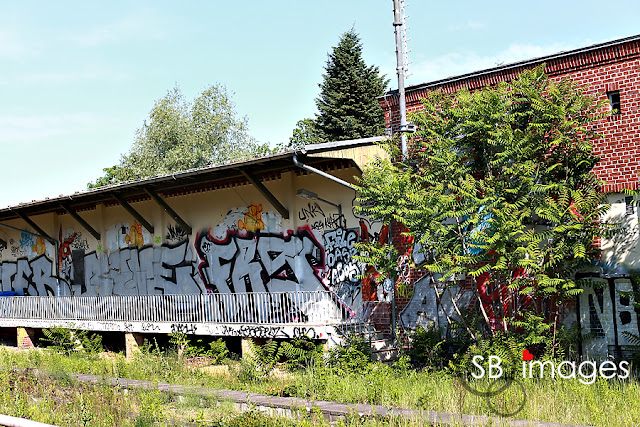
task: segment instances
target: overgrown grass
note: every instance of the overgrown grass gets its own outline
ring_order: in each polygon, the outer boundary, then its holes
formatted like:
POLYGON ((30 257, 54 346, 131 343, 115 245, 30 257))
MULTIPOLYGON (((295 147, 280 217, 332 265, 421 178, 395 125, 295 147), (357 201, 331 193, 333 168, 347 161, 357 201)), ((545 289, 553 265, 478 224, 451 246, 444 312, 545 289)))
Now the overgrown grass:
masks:
MULTIPOLYGON (((61 426, 136 426, 179 425, 185 423, 218 427, 226 426, 243 427, 296 427, 329 426, 319 411, 293 410, 290 418, 265 414, 252 407, 240 413, 230 402, 219 401, 211 397, 187 393, 181 396, 155 390, 127 389, 99 384, 83 384, 67 378, 51 376, 32 369, 5 369, 0 372, 0 413, 61 426)), ((420 425, 409 420, 393 419, 367 420, 352 416, 338 422, 337 426, 414 427, 420 425)))
MULTIPOLYGON (((143 354, 133 362, 126 361, 121 354, 106 358, 73 354, 67 357, 47 350, 15 351, 0 349, 0 366, 5 376, 11 367, 37 368, 42 370, 82 373, 218 388, 240 389, 263 393, 294 395, 311 399, 332 400, 344 403, 362 403, 466 414, 491 415, 491 408, 486 398, 472 394, 464 388, 457 378, 445 371, 417 372, 410 369, 397 369, 381 364, 370 364, 352 374, 317 363, 304 370, 288 375, 270 375, 265 377, 246 374, 253 367, 250 362, 234 362, 228 373, 209 374, 189 367, 181 359, 161 354, 143 354)), ((526 395, 524 408, 513 417, 520 419, 587 425, 635 425, 640 418, 640 385, 636 378, 623 381, 601 379, 590 385, 584 385, 576 379, 550 379, 536 380, 519 378, 521 386, 515 384, 491 403, 507 412, 521 403, 523 390, 526 395)), ((403 420, 373 421, 371 425, 405 425, 403 420)), ((137 407, 123 410, 140 413, 145 399, 138 396, 137 407)), ((118 415, 105 408, 105 413, 96 416, 111 420, 118 415)), ((2 402, 23 399, 20 395, 2 396, 2 402)), ((108 388, 95 393, 113 395, 115 391, 108 388)), ((477 389, 487 388, 487 383, 477 383, 477 389)), ((362 425, 353 420, 346 420, 347 425, 362 425)), ((82 410, 74 410, 74 418, 82 415, 82 410)), ((21 408, 16 402, 5 408, 21 408)), ((99 401, 97 394, 92 400, 99 401)))

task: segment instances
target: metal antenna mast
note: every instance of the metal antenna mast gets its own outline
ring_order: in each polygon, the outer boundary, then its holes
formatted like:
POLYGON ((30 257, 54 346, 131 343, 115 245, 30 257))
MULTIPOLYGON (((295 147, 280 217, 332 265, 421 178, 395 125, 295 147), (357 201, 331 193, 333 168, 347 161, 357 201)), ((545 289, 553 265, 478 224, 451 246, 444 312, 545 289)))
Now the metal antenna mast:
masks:
POLYGON ((401 145, 403 160, 406 156, 407 152, 406 132, 412 131, 412 126, 407 126, 405 93, 404 82, 408 68, 407 53, 406 42, 407 44, 405 21, 405 7, 404 0, 393 0, 394 12, 394 19, 393 23, 395 36, 396 46, 397 71, 398 81, 399 105, 400 121, 401 145))

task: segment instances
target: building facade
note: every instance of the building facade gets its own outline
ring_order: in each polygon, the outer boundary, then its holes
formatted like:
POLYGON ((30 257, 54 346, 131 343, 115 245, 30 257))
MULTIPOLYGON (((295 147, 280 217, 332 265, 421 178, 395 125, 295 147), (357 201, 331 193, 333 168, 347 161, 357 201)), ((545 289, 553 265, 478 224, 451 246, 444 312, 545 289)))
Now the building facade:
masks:
MULTIPOLYGON (((609 218, 624 224, 625 232, 615 239, 601 242, 603 253, 596 279, 604 285, 600 288, 586 288, 576 302, 575 309, 565 319, 567 323, 578 322, 584 333, 592 332, 594 338, 584 342, 583 353, 593 357, 601 357, 621 351, 630 343, 627 333, 639 335, 640 319, 628 294, 640 291, 630 278, 630 271, 640 269, 638 209, 632 202, 632 198, 624 193, 624 189, 637 189, 640 169, 640 35, 587 47, 413 86, 405 88, 408 115, 422 108, 421 100, 427 92, 436 90, 452 93, 463 88, 472 91, 513 79, 522 71, 545 64, 545 72, 554 80, 568 78, 587 88, 587 93, 608 101, 613 113, 597 123, 597 131, 603 136, 594 147, 594 152, 601 158, 594 171, 606 184, 603 190, 611 193, 609 218)), ((417 323, 434 323, 444 326, 443 312, 449 308, 436 306, 433 290, 427 287, 419 270, 408 268, 407 276, 413 287, 411 298, 399 299, 401 321, 408 326, 417 323)), ((397 91, 391 91, 378 100, 386 113, 387 128, 395 131, 399 130, 400 122, 397 91)), ((455 294, 463 304, 466 297, 464 287, 455 294)), ((409 259, 408 245, 401 244, 405 259, 409 259)), ((397 240, 403 238, 396 232, 397 240)))
POLYGON ((366 160, 383 153, 375 143, 383 138, 369 139, 314 145, 301 150, 85 191, 66 196, 26 203, 0 210, 1 251, 0 276, 1 290, 15 298, 0 298, 0 326, 37 329, 61 324, 95 330, 129 332, 182 332, 207 335, 264 338, 285 338, 300 336, 329 341, 337 325, 361 317, 363 264, 354 259, 356 241, 379 238, 381 226, 355 212, 356 194, 354 186, 366 160))

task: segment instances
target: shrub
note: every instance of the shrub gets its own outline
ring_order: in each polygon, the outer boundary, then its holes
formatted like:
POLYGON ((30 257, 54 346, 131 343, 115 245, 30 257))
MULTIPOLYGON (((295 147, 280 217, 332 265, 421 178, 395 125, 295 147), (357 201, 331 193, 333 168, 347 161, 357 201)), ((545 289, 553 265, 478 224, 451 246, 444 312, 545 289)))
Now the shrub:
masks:
POLYGON ((372 364, 371 359, 371 348, 368 342, 362 337, 351 335, 346 338, 344 344, 336 346, 330 349, 327 360, 329 366, 337 369, 341 373, 363 373, 369 370, 372 364))
POLYGON ((284 341, 280 343, 279 353, 281 357, 285 357, 285 365, 289 370, 304 369, 308 368, 310 364, 315 363, 320 360, 323 353, 323 345, 320 343, 314 343, 311 339, 304 337, 306 338, 295 338, 289 341, 284 341))
POLYGON ((445 362, 444 342, 442 336, 443 328, 435 328, 435 325, 425 330, 422 326, 418 326, 414 332, 408 334, 410 342, 410 348, 408 354, 414 367, 431 369, 434 368, 441 368, 445 362))
POLYGON ((94 354, 103 351, 102 340, 102 336, 98 334, 93 334, 89 335, 89 331, 70 328, 57 327, 43 329, 44 336, 43 341, 50 343, 50 346, 54 351, 68 355, 75 351, 83 351, 90 354, 94 354))

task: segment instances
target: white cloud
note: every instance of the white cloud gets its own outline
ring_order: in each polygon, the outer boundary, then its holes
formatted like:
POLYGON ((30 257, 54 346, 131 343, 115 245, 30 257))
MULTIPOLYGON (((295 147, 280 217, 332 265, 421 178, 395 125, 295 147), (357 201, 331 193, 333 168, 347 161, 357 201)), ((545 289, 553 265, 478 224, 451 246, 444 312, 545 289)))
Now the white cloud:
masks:
POLYGON ((512 44, 503 50, 491 55, 482 56, 472 52, 452 52, 433 58, 419 60, 409 66, 410 77, 406 81, 406 85, 413 85, 491 68, 502 65, 552 54, 571 49, 576 47, 557 43, 542 46, 530 44, 512 44))

